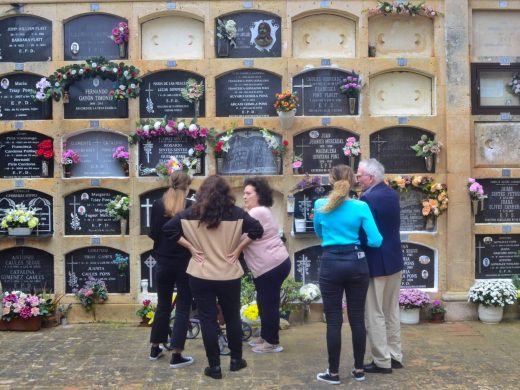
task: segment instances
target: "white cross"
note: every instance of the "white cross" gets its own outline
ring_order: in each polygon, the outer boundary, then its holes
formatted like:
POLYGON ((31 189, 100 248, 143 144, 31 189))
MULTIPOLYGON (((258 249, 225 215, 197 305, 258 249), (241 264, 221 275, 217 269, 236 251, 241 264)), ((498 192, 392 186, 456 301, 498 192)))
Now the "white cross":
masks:
POLYGON ((73 206, 73 211, 75 215, 76 213, 76 206, 80 205, 77 203, 76 202, 76 197, 74 194, 73 198, 73 202, 68 204, 72 206, 73 206))
POLYGON ((153 143, 148 140, 148 142, 147 140, 143 146, 143 149, 146 155, 148 165, 150 162, 150 156, 154 145, 153 144, 153 143))
POLYGON ((305 85, 304 80, 302 75, 301 84, 299 85, 293 85, 293 91, 295 87, 296 88, 301 88, 301 96, 300 100, 302 108, 302 115, 305 115, 304 100, 304 89, 313 87, 313 85, 305 85))
POLYGON ((73 256, 71 256, 71 261, 68 263, 67 264, 71 266, 71 272, 74 272, 73 265, 75 264, 77 265, 81 263, 75 263, 73 260, 73 256))
POLYGON ((302 255, 302 257, 301 258, 297 260, 297 269, 300 273, 302 277, 302 283, 305 284, 305 277, 308 273, 308 270, 310 266, 311 261, 306 255, 302 255))
POLYGON ((312 209, 312 199, 310 199, 304 194, 303 200, 298 202, 302 208, 303 214, 306 220, 307 218, 308 220, 308 212, 311 207, 312 209))
POLYGON ((303 150, 304 148, 308 148, 311 147, 307 144, 304 144, 304 140, 305 141, 303 137, 301 139, 301 145, 295 145, 295 149, 297 146, 297 148, 301 148, 300 154, 301 152, 302 156, 304 152, 303 150))
POLYGON ((381 147, 384 143, 388 142, 381 139, 379 134, 378 133, 376 140, 371 141, 371 143, 376 144, 377 148, 378 157, 379 159, 381 151, 381 147))
POLYGON ((153 283, 152 270, 155 266, 157 262, 154 257, 153 258, 151 254, 144 262, 145 264, 149 269, 149 279, 150 283, 149 283, 151 288, 153 287, 153 283))
POLYGON ((147 97, 151 98, 151 92, 155 91, 152 88, 151 90, 151 85, 152 84, 148 83, 148 89, 144 89, 146 90, 144 91, 149 93, 149 96, 147 97))
POLYGON ((145 208, 146 210, 146 227, 150 227, 150 208, 151 208, 153 204, 151 203, 149 198, 146 198, 146 203, 141 204, 141 208, 145 208))
POLYGON ((476 245, 476 249, 478 249, 478 255, 479 269, 479 273, 481 273, 481 259, 482 261, 481 254, 481 250, 487 248, 484 246, 482 246, 482 244, 479 240, 478 245, 477 247, 476 245))

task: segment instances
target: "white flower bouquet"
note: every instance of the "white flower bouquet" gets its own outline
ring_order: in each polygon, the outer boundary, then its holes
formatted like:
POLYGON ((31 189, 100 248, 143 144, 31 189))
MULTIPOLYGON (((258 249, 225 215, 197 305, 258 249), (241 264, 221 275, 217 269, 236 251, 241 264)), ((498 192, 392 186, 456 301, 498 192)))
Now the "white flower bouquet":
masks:
POLYGON ((469 290, 468 302, 479 303, 485 306, 504 306, 507 304, 514 304, 517 297, 517 290, 511 281, 507 280, 485 280, 481 281, 477 281, 469 290))
POLYGON ((310 283, 302 286, 299 291, 300 295, 300 300, 306 305, 308 305, 313 302, 321 298, 321 293, 319 287, 315 284, 310 283))
POLYGON ((109 202, 106 207, 106 211, 108 215, 118 220, 125 219, 129 219, 129 212, 130 206, 129 201, 129 197, 125 196, 117 195, 114 199, 109 202))
POLYGON ((27 227, 31 229, 35 228, 39 224, 39 219, 35 215, 39 209, 30 207, 28 208, 22 203, 16 204, 14 208, 5 210, 5 214, 0 223, 0 227, 3 229, 12 228, 23 227, 27 227))

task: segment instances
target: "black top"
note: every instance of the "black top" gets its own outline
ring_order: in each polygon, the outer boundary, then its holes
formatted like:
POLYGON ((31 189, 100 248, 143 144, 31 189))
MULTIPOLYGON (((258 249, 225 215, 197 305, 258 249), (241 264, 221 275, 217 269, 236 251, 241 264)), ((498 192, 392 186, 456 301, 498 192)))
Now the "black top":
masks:
MULTIPOLYGON (((153 250, 157 261, 160 263, 166 261, 176 260, 177 261, 181 260, 187 264, 191 256, 190 252, 185 248, 177 243, 177 241, 167 237, 167 236, 162 229, 166 222, 168 222, 171 218, 165 215, 165 210, 162 198, 155 200, 152 207, 151 215, 150 230, 148 235, 154 242, 153 250)), ((193 202, 189 200, 186 200, 186 207, 190 207, 193 202)))

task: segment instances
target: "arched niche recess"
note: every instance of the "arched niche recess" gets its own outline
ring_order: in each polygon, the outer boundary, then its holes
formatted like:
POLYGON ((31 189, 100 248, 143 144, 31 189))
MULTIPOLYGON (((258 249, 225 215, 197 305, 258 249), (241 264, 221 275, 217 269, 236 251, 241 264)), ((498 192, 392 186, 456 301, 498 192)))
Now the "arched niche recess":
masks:
POLYGON ((204 58, 204 22, 195 18, 184 15, 169 15, 155 18, 142 23, 141 28, 141 53, 143 60, 180 59, 200 59, 204 58))
POLYGON ((356 21, 343 15, 328 13, 316 13, 318 14, 306 15, 294 19, 292 27, 293 57, 298 58, 326 58, 330 57, 341 58, 354 58, 356 55, 356 21))
POLYGON ((421 16, 412 17, 395 15, 390 16, 376 15, 369 18, 369 24, 368 28, 369 38, 369 45, 375 47, 375 57, 430 57, 434 55, 433 19, 421 16))
POLYGON ((15 15, 0 19, 0 30, 3 35, 0 41, 0 62, 14 62, 18 63, 42 61, 52 61, 52 23, 50 20, 31 15, 15 15))
POLYGON ((376 75, 370 78, 370 85, 369 110, 371 115, 402 116, 425 115, 434 115, 434 86, 432 77, 419 73, 407 71, 391 71, 376 75))

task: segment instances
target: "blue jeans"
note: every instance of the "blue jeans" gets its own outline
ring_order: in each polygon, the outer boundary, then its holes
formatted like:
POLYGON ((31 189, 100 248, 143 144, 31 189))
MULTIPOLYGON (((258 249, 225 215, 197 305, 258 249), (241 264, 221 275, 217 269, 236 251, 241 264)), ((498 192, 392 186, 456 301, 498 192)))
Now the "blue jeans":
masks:
POLYGON ((327 324, 327 343, 329 366, 330 372, 337 373, 339 369, 341 346, 341 330, 343 321, 342 312, 342 302, 343 292, 346 296, 348 317, 351 329, 355 369, 363 369, 363 361, 366 345, 366 333, 364 317, 365 303, 369 282, 369 271, 367 261, 360 247, 355 245, 334 246, 324 247, 319 275, 319 282, 327 324))

